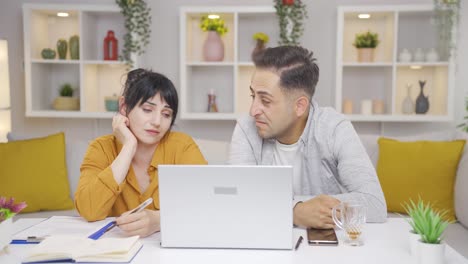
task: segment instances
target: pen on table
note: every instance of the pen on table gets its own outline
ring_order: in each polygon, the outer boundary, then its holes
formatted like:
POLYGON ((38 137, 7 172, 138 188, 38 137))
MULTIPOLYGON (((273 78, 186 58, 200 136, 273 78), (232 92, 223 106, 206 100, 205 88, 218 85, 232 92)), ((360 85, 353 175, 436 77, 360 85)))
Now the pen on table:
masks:
POLYGON ((295 246, 295 250, 297 250, 302 242, 303 241, 303 237, 301 236, 300 236, 297 241, 295 246))

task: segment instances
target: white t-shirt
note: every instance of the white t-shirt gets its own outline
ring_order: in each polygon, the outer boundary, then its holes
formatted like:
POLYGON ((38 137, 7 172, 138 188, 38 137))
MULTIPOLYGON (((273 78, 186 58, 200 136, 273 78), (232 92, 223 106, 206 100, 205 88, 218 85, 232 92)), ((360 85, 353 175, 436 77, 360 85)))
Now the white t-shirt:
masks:
POLYGON ((294 195, 302 195, 301 186, 301 178, 302 162, 302 158, 301 154, 299 150, 299 146, 298 142, 290 145, 281 144, 281 143, 275 140, 275 146, 273 156, 273 165, 291 165, 293 168, 293 191, 294 195))

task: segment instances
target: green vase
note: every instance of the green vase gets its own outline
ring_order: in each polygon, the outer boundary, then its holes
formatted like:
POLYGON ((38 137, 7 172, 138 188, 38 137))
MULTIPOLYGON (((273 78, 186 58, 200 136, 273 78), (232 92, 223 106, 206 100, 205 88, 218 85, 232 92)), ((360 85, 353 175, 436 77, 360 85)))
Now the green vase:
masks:
POLYGON ((66 59, 67 49, 67 41, 64 39, 59 39, 57 42, 57 50, 59 58, 60 59, 66 59))
POLYGON ((79 60, 79 36, 77 35, 73 35, 75 36, 70 37, 69 41, 70 57, 73 60, 79 60))
POLYGON ((41 55, 43 59, 54 59, 56 55, 56 52, 54 50, 47 48, 46 48, 41 51, 41 55))

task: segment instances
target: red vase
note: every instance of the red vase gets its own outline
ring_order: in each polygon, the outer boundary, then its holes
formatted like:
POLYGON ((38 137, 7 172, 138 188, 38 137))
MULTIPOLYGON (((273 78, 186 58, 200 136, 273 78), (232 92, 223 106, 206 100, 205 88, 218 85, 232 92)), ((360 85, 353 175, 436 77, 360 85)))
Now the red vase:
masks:
POLYGON ((282 0, 283 5, 294 5, 294 0, 282 0))
POLYGON ((117 60, 118 58, 118 42, 114 35, 114 32, 111 30, 110 29, 107 33, 107 35, 104 40, 104 60, 117 60))

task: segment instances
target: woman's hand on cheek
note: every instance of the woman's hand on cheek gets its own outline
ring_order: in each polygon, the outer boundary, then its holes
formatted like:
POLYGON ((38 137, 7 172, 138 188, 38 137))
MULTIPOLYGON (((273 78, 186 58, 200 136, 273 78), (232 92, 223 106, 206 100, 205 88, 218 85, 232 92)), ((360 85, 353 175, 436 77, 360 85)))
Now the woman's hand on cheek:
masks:
POLYGON ((117 224, 121 230, 122 230, 129 236, 139 235, 141 237, 145 237, 150 235, 160 230, 160 211, 148 210, 146 209, 140 212, 131 214, 124 214, 116 219, 117 224))
POLYGON ((135 145, 137 144, 137 140, 136 138, 129 128, 129 119, 125 116, 124 116, 119 113, 117 115, 113 117, 112 127, 114 136, 124 145, 131 144, 131 145, 135 145))

